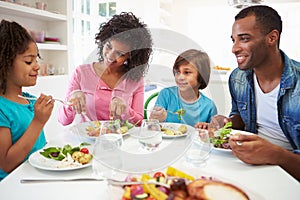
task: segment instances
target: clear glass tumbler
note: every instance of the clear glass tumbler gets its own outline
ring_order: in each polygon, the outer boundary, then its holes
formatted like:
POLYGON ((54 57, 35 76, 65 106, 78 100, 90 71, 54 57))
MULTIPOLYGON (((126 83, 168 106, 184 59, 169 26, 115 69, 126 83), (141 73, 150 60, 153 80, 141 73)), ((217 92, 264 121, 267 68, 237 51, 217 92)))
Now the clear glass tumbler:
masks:
POLYGON ((139 142, 142 146, 142 148, 147 150, 150 151, 156 150, 159 146, 162 141, 162 137, 161 128, 158 120, 156 119, 144 119, 142 122, 139 132, 139 142))
POLYGON ((195 134, 193 135, 192 142, 190 147, 186 152, 185 156, 186 160, 187 163, 192 165, 194 166, 198 166, 205 165, 207 160, 208 159, 213 148, 213 146, 211 142, 210 143, 210 138, 207 130, 203 129, 199 129, 201 130, 196 130, 195 134))
POLYGON ((119 123, 114 123, 114 121, 101 122, 100 135, 96 139, 93 150, 93 169, 95 174, 103 177, 110 178, 114 176, 115 170, 120 169, 122 163, 121 162, 120 154, 121 148, 123 141, 122 134, 120 131, 120 127, 119 123))

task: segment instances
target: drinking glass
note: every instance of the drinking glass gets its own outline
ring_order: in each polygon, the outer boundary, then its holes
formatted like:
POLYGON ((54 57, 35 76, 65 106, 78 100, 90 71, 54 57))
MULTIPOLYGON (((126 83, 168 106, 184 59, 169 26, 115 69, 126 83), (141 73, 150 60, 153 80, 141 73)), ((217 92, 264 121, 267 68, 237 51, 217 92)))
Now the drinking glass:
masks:
POLYGON ((120 169, 121 163, 120 152, 123 141, 122 134, 120 131, 120 124, 113 121, 106 121, 101 123, 100 135, 96 139, 93 150, 93 170, 95 174, 102 177, 111 178, 114 176, 116 169, 120 169))
POLYGON ((186 160, 187 163, 192 165, 195 166, 200 166, 205 165, 208 158, 213 148, 213 146, 211 142, 210 143, 210 138, 207 130, 203 129, 198 129, 200 130, 196 130, 196 131, 192 137, 192 142, 190 147, 186 152, 185 156, 186 160))
POLYGON ((139 132, 139 142, 142 146, 142 148, 147 150, 150 151, 156 150, 161 142, 162 142, 162 138, 161 129, 159 122, 157 119, 144 119, 142 122, 139 132))

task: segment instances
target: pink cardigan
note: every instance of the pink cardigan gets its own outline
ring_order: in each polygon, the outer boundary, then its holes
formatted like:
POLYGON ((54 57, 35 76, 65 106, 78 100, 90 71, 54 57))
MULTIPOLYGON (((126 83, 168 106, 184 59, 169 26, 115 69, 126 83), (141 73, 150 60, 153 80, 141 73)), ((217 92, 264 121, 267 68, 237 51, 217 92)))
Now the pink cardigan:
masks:
MULTIPOLYGON (((69 83, 65 100, 69 100, 70 95, 74 92, 80 90, 86 95, 86 102, 87 116, 92 120, 109 120, 109 105, 113 97, 117 97, 121 98, 126 102, 128 106, 126 112, 121 115, 122 119, 128 119, 130 122, 135 123, 143 119, 144 88, 144 81, 142 77, 139 81, 132 81, 126 79, 119 83, 117 87, 113 90, 106 85, 96 74, 93 68, 93 64, 85 64, 77 67, 75 71, 72 75, 69 83)), ((58 121, 63 125, 68 125, 72 123, 75 117, 75 111, 69 106, 63 105, 59 111, 58 121)))

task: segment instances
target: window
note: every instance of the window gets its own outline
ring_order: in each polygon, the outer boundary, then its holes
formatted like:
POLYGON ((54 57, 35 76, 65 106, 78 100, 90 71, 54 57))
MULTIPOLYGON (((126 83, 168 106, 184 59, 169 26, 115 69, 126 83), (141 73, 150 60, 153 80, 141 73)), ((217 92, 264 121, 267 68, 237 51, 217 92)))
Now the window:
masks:
POLYGON ((99 3, 99 16, 106 17, 110 17, 114 15, 115 13, 116 15, 116 2, 108 2, 106 3, 99 3))
POLYGON ((95 43, 95 35, 98 31, 100 24, 107 21, 112 16, 116 13, 117 4, 115 1, 101 0, 72 0, 72 12, 73 34, 72 41, 73 47, 72 58, 75 65, 74 67, 84 63, 88 63, 93 61, 97 61, 97 56, 95 51, 97 51, 97 47, 95 43))

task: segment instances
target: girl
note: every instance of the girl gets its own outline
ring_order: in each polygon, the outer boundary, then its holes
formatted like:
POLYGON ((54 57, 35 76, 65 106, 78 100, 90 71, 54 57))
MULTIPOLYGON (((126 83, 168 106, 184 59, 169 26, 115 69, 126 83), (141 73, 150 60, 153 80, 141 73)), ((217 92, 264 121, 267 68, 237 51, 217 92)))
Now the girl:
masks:
POLYGON ((54 104, 52 97, 41 94, 37 100, 26 100, 17 96, 20 95, 27 97, 35 97, 21 90, 23 86, 35 86, 38 74, 39 66, 37 62, 38 53, 38 49, 34 40, 25 29, 17 23, 2 20, 0 24, 0 180, 1 180, 28 158, 30 154, 42 148, 46 143, 43 127, 50 117, 54 104))
POLYGON ((199 90, 206 88, 210 77, 210 61, 208 55, 204 52, 194 49, 190 49, 180 54, 175 61, 173 68, 173 72, 177 86, 162 89, 160 92, 155 105, 154 111, 151 112, 150 118, 158 119, 161 122, 172 122, 188 124, 188 125, 195 126, 197 122, 210 122, 211 118, 217 113, 217 109, 213 101, 200 92, 199 90))

